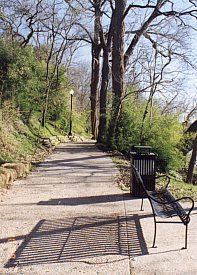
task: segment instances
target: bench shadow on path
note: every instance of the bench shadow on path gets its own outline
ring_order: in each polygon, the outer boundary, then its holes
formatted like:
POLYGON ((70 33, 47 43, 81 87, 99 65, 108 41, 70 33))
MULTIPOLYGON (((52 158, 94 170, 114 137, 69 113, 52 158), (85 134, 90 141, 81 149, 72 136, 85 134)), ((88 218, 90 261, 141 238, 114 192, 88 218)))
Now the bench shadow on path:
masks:
MULTIPOLYGON (((67 262, 85 262, 91 264, 99 263, 99 257, 106 256, 117 256, 112 260, 117 261, 124 260, 124 258, 117 257, 119 256, 139 256, 148 254, 148 250, 144 239, 138 215, 133 215, 126 218, 123 216, 97 217, 81 217, 50 220, 40 220, 30 233, 24 240, 15 253, 15 259, 10 259, 5 266, 7 268, 17 266, 22 266, 44 264, 67 262), (97 260, 90 258, 94 258, 97 257, 97 260)), ((106 264, 109 259, 106 259, 106 264)))

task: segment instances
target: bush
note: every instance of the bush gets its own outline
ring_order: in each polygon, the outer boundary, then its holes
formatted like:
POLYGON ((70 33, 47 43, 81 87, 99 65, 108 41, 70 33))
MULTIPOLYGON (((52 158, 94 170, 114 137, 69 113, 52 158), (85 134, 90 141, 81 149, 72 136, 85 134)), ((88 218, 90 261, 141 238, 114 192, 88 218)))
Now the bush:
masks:
POLYGON ((178 114, 168 114, 162 115, 157 105, 153 106, 152 113, 152 118, 148 114, 144 122, 142 124, 145 107, 145 102, 139 102, 131 98, 124 102, 121 116, 118 128, 116 140, 116 145, 119 151, 130 151, 133 145, 147 145, 152 146, 154 152, 158 155, 157 159, 158 163, 158 167, 161 171, 174 170, 180 169, 184 164, 184 158, 182 152, 178 149, 182 136, 182 127, 178 120, 178 114))

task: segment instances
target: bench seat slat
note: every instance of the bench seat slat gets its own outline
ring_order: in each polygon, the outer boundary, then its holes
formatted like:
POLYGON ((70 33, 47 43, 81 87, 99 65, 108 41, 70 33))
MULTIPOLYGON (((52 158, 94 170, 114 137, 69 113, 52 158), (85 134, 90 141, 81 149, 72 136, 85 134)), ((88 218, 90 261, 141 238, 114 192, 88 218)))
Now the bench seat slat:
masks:
POLYGON ((182 222, 185 224, 188 222, 187 217, 188 217, 186 212, 183 208, 179 202, 168 203, 175 200, 173 196, 171 194, 166 188, 165 190, 159 191, 148 191, 148 192, 150 195, 161 203, 159 203, 150 198, 156 215, 162 218, 168 218, 173 217, 178 215, 182 222), (162 204, 165 203, 167 204, 162 204))

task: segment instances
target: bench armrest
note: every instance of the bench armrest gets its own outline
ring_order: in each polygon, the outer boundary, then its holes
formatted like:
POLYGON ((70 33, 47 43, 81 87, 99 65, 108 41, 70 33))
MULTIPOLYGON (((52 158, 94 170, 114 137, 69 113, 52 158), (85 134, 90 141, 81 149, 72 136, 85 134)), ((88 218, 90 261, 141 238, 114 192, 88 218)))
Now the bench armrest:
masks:
POLYGON ((162 175, 155 177, 155 181, 156 180, 160 178, 165 178, 167 182, 167 183, 164 188, 167 189, 168 186, 170 182, 170 177, 167 175, 162 175))
POLYGON ((180 198, 175 201, 186 200, 187 199, 188 201, 189 199, 191 203, 191 207, 188 209, 187 216, 189 219, 189 216, 194 207, 194 200, 190 197, 187 196, 180 198))

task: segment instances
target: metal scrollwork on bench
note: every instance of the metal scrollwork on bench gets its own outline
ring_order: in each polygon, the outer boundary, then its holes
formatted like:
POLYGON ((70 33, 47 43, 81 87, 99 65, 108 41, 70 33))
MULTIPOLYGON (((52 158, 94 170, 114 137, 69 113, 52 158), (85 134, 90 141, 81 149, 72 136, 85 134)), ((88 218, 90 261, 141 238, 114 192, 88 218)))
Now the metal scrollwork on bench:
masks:
MULTIPOLYGON (((187 243, 188 225, 190 221, 190 214, 194 207, 194 200, 190 197, 184 197, 176 199, 173 196, 167 188, 170 181, 169 177, 164 175, 167 179, 167 184, 164 188, 157 190, 150 191, 146 189, 141 176, 139 172, 133 164, 132 166, 133 174, 137 181, 144 191, 151 205, 153 214, 154 222, 154 231, 153 246, 151 247, 155 247, 156 235, 156 224, 159 223, 182 223, 186 226, 185 233, 185 246, 182 248, 186 249, 187 247, 187 243), (187 211, 183 208, 179 202, 180 201, 188 199, 191 203, 191 208, 187 211), (175 216, 179 217, 181 221, 159 221, 155 218, 157 217, 163 218, 165 219, 175 217, 175 216)), ((142 196, 141 210, 143 210, 143 198, 142 196)))

